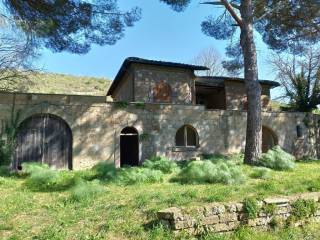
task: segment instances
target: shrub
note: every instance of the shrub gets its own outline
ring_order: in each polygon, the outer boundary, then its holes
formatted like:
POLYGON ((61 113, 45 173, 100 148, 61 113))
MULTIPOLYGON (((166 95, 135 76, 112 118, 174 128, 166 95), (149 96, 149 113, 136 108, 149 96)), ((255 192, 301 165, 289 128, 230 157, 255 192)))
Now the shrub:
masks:
POLYGON ((27 178, 24 185, 33 191, 59 191, 67 189, 71 187, 75 184, 76 179, 73 173, 72 172, 52 170, 50 169, 38 167, 34 167, 37 165, 32 165, 33 167, 28 170, 30 173, 29 177, 27 178))
POLYGON ((250 175, 251 178, 258 179, 270 179, 271 177, 271 173, 270 169, 263 167, 255 167, 254 169, 253 167, 253 171, 250 175))
POLYGON ((98 180, 95 180, 91 182, 86 182, 82 180, 80 181, 78 181, 75 186, 71 189, 69 198, 67 199, 71 202, 89 201, 90 200, 98 195, 104 191, 103 187, 100 185, 98 180))
POLYGON ((256 218, 259 211, 259 208, 257 200, 254 198, 245 198, 243 202, 243 206, 244 212, 250 220, 251 219, 256 218))
POLYGON ((49 166, 46 164, 39 163, 35 162, 32 162, 28 163, 22 163, 22 173, 26 175, 31 175, 33 173, 44 170, 49 170, 49 166))
POLYGON ((244 182, 245 178, 244 174, 242 172, 240 167, 230 162, 224 162, 220 161, 216 163, 214 163, 208 160, 203 161, 193 161, 189 163, 186 167, 182 169, 175 180, 179 181, 183 183, 212 183, 235 184, 239 184, 244 182))
POLYGON ((161 171, 152 169, 135 167, 130 167, 132 168, 125 168, 119 169, 118 173, 117 174, 113 180, 118 183, 121 184, 129 185, 141 183, 149 183, 162 182, 163 178, 163 174, 161 171))
POLYGON ((279 146, 275 146, 275 147, 271 149, 266 153, 262 154, 262 156, 259 161, 259 164, 265 167, 277 170, 288 170, 293 169, 295 165, 294 163, 295 157, 281 149, 279 146))
POLYGON ((104 180, 111 180, 115 178, 117 174, 117 170, 114 165, 115 164, 111 163, 104 161, 106 162, 101 162, 95 165, 92 169, 93 173, 93 177, 104 180))
POLYGON ((299 220, 313 215, 317 210, 317 205, 315 201, 311 199, 310 200, 298 199, 291 205, 292 207, 292 216, 299 220))
POLYGON ((155 170, 159 170, 164 173, 171 173, 177 170, 178 168, 177 163, 164 157, 154 157, 149 160, 147 160, 143 163, 143 167, 155 170))

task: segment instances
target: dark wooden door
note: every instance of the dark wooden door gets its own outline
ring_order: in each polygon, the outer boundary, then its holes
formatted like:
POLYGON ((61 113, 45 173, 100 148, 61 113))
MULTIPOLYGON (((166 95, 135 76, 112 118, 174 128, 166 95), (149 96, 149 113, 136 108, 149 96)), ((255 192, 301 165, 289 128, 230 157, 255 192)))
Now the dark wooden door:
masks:
POLYGON ((126 166, 137 166, 139 163, 139 138, 138 133, 134 128, 128 127, 124 129, 123 129, 121 133, 120 140, 120 165, 121 167, 126 166))
POLYGON ((50 115, 44 114, 46 115, 37 115, 29 118, 22 122, 17 137, 17 144, 14 163, 16 168, 20 168, 23 162, 41 162, 60 169, 67 168, 72 169, 72 136, 71 131, 66 123, 60 118, 50 115))

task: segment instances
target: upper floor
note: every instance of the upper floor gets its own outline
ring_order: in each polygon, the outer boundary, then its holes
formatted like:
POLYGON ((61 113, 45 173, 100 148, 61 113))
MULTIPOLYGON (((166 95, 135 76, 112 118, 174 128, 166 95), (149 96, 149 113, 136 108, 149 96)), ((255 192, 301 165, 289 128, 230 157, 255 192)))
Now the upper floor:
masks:
MULTIPOLYGON (((107 96, 111 96, 115 102, 116 101, 158 103, 195 105, 203 105, 208 109, 239 110, 246 110, 247 106, 247 100, 244 79, 240 78, 222 77, 200 77, 195 75, 195 71, 207 70, 208 67, 186 64, 148 60, 139 58, 127 58, 122 65, 116 77, 108 90, 107 96)), ((279 86, 279 82, 264 80, 260 80, 262 92, 262 107, 268 111, 270 98, 270 90, 275 87, 279 86)))

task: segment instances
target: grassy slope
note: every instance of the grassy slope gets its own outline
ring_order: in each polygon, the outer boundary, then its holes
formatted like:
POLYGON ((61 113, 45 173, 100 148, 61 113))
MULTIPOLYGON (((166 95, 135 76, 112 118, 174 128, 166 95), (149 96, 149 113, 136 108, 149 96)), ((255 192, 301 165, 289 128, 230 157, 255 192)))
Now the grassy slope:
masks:
POLYGON ((69 75, 52 73, 38 73, 29 77, 29 81, 17 81, 12 87, 18 91, 26 92, 39 93, 48 93, 71 94, 99 95, 105 95, 111 81, 105 78, 86 77, 69 75))
MULTIPOLYGON (((120 186, 113 184, 104 184, 105 192, 88 202, 69 203, 65 201, 69 191, 59 192, 32 192, 24 186, 24 179, 13 177, 0 177, 0 239, 129 239, 171 239, 174 237, 161 227, 154 227, 152 224, 156 218, 155 215, 158 210, 172 206, 190 206, 217 201, 227 201, 240 200, 248 196, 261 197, 281 194, 283 195, 309 191, 313 189, 320 190, 319 182, 320 162, 298 163, 294 171, 288 172, 280 172, 272 171, 272 178, 268 180, 254 179, 248 179, 245 184, 239 185, 206 184, 192 185, 183 185, 168 181, 169 175, 164 183, 135 185, 129 186, 120 186)), ((266 233, 260 232, 248 233, 248 230, 232 235, 233 239, 302 239, 306 234, 310 235, 308 239, 320 239, 320 225, 310 225, 308 231, 303 231, 297 228, 284 230, 276 233, 266 233)), ((252 171, 251 167, 247 166, 241 166, 248 177, 252 171)), ((205 239, 223 239, 211 237, 205 239)))

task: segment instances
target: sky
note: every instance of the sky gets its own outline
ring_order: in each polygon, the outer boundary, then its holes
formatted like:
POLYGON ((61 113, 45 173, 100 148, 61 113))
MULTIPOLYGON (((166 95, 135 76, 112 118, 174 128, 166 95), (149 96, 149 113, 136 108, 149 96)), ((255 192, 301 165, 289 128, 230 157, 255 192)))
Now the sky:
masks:
MULTIPOLYGON (((125 58, 130 57, 138 57, 150 59, 186 63, 190 63, 195 56, 204 49, 211 47, 215 48, 223 58, 227 41, 219 41, 205 35, 201 31, 201 22, 208 16, 212 14, 217 14, 221 9, 211 6, 199 4, 199 0, 194 0, 190 6, 184 12, 180 13, 175 12, 166 5, 157 0, 119 0, 119 6, 121 10, 127 10, 134 6, 138 6, 142 8, 142 17, 140 21, 136 23, 134 27, 127 28, 124 37, 114 45, 110 46, 93 46, 91 51, 84 55, 80 55, 65 53, 53 53, 48 50, 43 50, 42 55, 38 60, 37 64, 43 71, 76 75, 85 76, 105 77, 112 80, 115 76, 125 58)), ((267 61, 268 57, 271 52, 258 36, 256 38, 259 72, 259 79, 275 80, 275 76, 267 61)))

